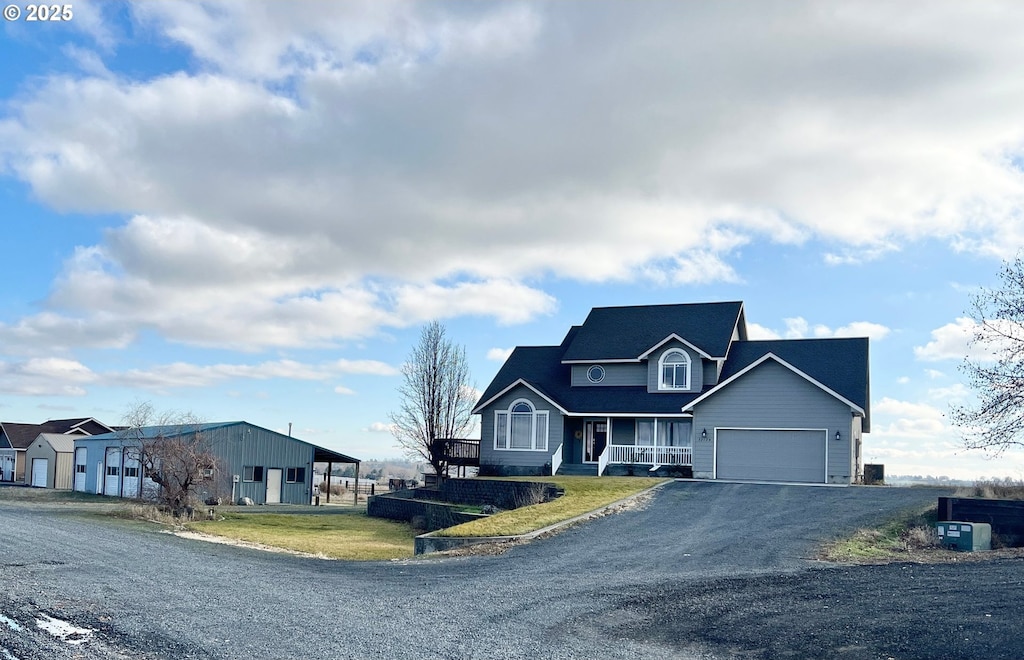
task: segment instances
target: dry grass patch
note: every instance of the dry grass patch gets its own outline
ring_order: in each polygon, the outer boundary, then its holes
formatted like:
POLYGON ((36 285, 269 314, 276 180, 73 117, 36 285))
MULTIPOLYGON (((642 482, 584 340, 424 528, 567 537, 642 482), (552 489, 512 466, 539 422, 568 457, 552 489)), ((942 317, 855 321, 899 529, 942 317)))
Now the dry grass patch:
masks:
POLYGON ((515 480, 552 483, 564 489, 565 495, 550 502, 528 506, 496 514, 487 518, 466 523, 438 531, 437 536, 468 537, 509 536, 524 534, 595 510, 669 480, 660 478, 620 477, 596 477, 576 476, 572 477, 523 477, 515 480))
POLYGON ((907 560, 910 554, 934 551, 941 551, 935 532, 937 516, 936 507, 932 506, 919 510, 909 511, 877 528, 869 528, 859 529, 850 537, 831 542, 822 549, 819 558, 831 561, 862 563, 873 563, 882 561, 907 560))
POLYGON ((1024 481, 1007 478, 1002 480, 996 479, 976 482, 973 486, 957 488, 954 497, 967 498, 1002 499, 1013 500, 1024 500, 1024 481))
POLYGON ((280 514, 226 514, 220 520, 188 523, 185 528, 198 532, 333 559, 364 560, 384 560, 413 557, 414 551, 414 531, 409 524, 368 517, 362 512, 322 515, 280 514))

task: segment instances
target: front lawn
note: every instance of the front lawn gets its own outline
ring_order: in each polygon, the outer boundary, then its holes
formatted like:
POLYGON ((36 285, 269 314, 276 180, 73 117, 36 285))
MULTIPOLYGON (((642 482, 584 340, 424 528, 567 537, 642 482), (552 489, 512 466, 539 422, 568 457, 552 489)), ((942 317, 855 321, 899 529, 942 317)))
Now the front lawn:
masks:
POLYGON ((298 514, 283 514, 225 513, 222 520, 187 523, 186 527, 193 531, 335 559, 364 560, 388 560, 413 556, 415 530, 405 523, 367 517, 363 511, 342 512, 318 515, 298 514))
POLYGON ((619 477, 560 476, 556 477, 522 477, 515 480, 553 483, 564 489, 565 495, 550 502, 528 506, 499 513, 492 516, 438 531, 436 536, 473 537, 508 536, 525 534, 603 507, 669 480, 660 478, 636 477, 619 477))

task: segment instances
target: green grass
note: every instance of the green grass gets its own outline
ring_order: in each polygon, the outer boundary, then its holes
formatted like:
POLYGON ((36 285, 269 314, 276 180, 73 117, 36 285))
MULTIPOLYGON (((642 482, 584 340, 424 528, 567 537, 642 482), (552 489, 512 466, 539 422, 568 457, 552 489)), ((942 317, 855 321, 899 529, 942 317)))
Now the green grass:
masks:
POLYGON ((367 517, 364 512, 353 511, 328 515, 227 513, 222 520, 187 523, 186 528, 198 532, 337 559, 360 560, 385 560, 411 557, 414 553, 414 531, 409 524, 367 517))
POLYGON ((908 511, 876 528, 866 528, 857 530, 852 536, 829 543, 822 549, 821 558, 830 561, 853 562, 867 562, 906 559, 909 552, 935 550, 938 546, 935 536, 937 514, 936 507, 933 505, 924 509, 908 511))
POLYGON ((438 531, 437 536, 468 537, 506 536, 525 534, 597 509, 666 481, 666 479, 633 477, 579 477, 523 477, 515 480, 553 483, 565 490, 565 495, 547 503, 538 504, 507 511, 482 519, 466 523, 438 531))

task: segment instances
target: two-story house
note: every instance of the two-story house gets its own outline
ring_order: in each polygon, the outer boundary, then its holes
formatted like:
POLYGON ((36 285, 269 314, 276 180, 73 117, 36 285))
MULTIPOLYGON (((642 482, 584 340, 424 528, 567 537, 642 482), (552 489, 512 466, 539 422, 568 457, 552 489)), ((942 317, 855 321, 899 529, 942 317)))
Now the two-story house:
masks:
POLYGON ((473 412, 481 415, 481 474, 505 475, 672 473, 715 479, 849 484, 860 477, 862 433, 869 431, 869 371, 867 338, 749 341, 742 302, 707 303, 594 308, 581 326, 573 326, 559 346, 516 347, 485 391, 473 412))

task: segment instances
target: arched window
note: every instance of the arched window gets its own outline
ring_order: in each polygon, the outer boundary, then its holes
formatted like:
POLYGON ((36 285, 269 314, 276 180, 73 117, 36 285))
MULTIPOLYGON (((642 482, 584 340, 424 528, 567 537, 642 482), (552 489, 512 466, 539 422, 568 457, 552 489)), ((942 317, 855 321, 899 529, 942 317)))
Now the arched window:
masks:
POLYGON ((525 399, 519 399, 511 403, 508 409, 495 411, 495 449, 504 450, 538 451, 547 449, 548 419, 548 411, 536 411, 533 404, 525 399))
POLYGON ((690 386, 690 359, 687 353, 681 350, 674 349, 666 352, 662 355, 659 365, 661 374, 659 388, 669 390, 688 390, 690 386))

